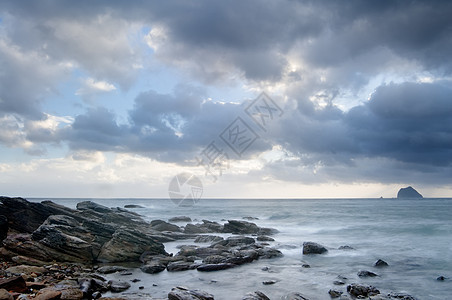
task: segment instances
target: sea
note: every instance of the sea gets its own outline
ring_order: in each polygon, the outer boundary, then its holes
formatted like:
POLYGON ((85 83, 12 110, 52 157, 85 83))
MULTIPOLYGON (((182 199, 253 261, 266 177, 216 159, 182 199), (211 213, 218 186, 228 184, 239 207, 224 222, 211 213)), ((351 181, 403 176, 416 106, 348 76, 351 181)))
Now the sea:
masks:
MULTIPOLYGON (((59 204, 74 208, 78 202, 90 200, 109 207, 123 207, 128 204, 135 204, 143 207, 129 209, 140 214, 148 221, 159 219, 165 220, 177 216, 190 216, 195 224, 205 219, 223 224, 228 220, 243 220, 248 217, 257 218, 251 221, 262 227, 271 227, 279 230, 270 245, 278 249, 285 255, 281 258, 263 259, 231 269, 207 273, 194 270, 179 272, 163 272, 156 274, 144 274, 138 267, 132 268, 132 275, 111 274, 109 278, 124 280, 140 279, 125 294, 166 298, 171 288, 182 285, 192 289, 199 289, 215 295, 215 299, 240 299, 249 292, 261 291, 271 299, 280 299, 292 292, 297 292, 309 299, 331 299, 328 293, 330 289, 341 291, 345 296, 347 284, 358 283, 375 286, 383 295, 393 292, 410 294, 418 299, 452 299, 452 198, 428 198, 411 200, 393 199, 201 199, 192 207, 180 207, 168 199, 49 199, 59 204), (327 247, 329 251, 321 255, 302 255, 303 242, 308 241, 319 243, 327 247), (361 270, 373 271, 378 277, 361 278, 356 274, 361 270), (384 268, 377 268, 373 265, 379 258, 390 264, 384 268), (343 280, 345 285, 335 285, 333 281, 343 280), (263 282, 272 280, 276 283, 264 286, 263 282), (340 246, 348 246, 354 249, 340 250, 340 246), (436 279, 443 275, 447 280, 441 281, 436 279)), ((193 244, 193 240, 165 243, 167 253, 177 253, 179 244, 193 244)), ((29 199, 33 201, 41 201, 45 199, 29 199)))

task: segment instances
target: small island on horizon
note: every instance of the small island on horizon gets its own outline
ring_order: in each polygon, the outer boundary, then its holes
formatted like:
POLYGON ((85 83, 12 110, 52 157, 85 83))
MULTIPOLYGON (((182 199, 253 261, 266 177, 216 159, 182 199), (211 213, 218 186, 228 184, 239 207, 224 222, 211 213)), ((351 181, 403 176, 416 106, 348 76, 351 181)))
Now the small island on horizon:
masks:
POLYGON ((397 194, 397 199, 420 199, 424 198, 421 194, 412 187, 410 186, 408 186, 408 187, 400 189, 397 194))

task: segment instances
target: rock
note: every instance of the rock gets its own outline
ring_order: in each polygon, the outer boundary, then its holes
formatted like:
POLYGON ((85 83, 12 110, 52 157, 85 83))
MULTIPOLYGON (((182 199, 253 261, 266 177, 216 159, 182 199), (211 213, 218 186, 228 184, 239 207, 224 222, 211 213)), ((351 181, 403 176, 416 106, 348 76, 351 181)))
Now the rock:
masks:
POLYGON ((243 300, 271 300, 265 294, 259 291, 256 291, 252 293, 251 292, 246 294, 242 299, 243 300))
POLYGON ((225 256, 217 255, 212 255, 205 258, 204 258, 202 262, 205 264, 214 264, 225 263, 227 259, 225 256))
POLYGON ((101 213, 109 213, 112 211, 111 209, 107 207, 91 201, 84 201, 76 204, 78 205, 76 205, 77 210, 92 210, 101 213))
POLYGON ((104 274, 111 274, 113 273, 120 272, 128 270, 129 269, 121 266, 103 266, 95 270, 99 273, 104 274))
POLYGON ((118 229, 113 235, 111 240, 104 244, 102 247, 97 260, 103 262, 115 262, 138 261, 142 254, 146 252, 153 254, 162 254, 167 255, 164 249, 164 245, 162 243, 158 242, 141 232, 128 229, 118 229))
POLYGON ((265 280, 267 281, 263 281, 262 284, 265 285, 272 285, 278 282, 277 280, 265 280))
POLYGON ((111 280, 108 283, 108 284, 110 288, 111 292, 116 293, 122 292, 130 288, 131 285, 127 282, 123 281, 111 280))
POLYGON ((278 233, 279 231, 277 229, 271 228, 270 228, 263 227, 259 228, 259 230, 257 234, 260 235, 273 235, 278 233))
POLYGON ((174 224, 169 223, 162 220, 152 220, 150 224, 151 229, 158 231, 165 231, 176 232, 180 232, 182 231, 180 227, 174 224))
POLYGON ((337 298, 341 297, 342 293, 342 292, 335 290, 330 289, 328 292, 331 298, 337 298))
POLYGON ((308 264, 302 264, 302 267, 305 268, 310 268, 312 267, 308 264))
POLYGON ((375 262, 374 266, 377 267, 385 267, 389 266, 388 263, 383 260, 379 259, 375 262))
POLYGON ((310 300, 302 295, 302 294, 295 292, 291 293, 289 293, 289 294, 282 297, 281 300, 310 300))
POLYGON ((187 270, 194 269, 198 266, 197 264, 193 264, 193 262, 178 261, 176 262, 172 262, 167 265, 167 270, 170 272, 179 271, 183 271, 187 270))
POLYGON ((47 273, 47 269, 43 267, 34 266, 22 265, 17 265, 19 266, 15 266, 7 268, 6 271, 12 274, 17 275, 25 274, 29 275, 33 273, 39 275, 43 273, 47 273))
POLYGON ((379 275, 370 271, 364 270, 362 270, 357 273, 357 275, 360 277, 375 277, 379 275))
POLYGON ((132 204, 127 204, 129 205, 124 205, 124 208, 146 208, 140 205, 132 204))
POLYGON ((416 300, 418 299, 408 294, 404 293, 389 293, 388 296, 391 299, 408 300, 416 300))
POLYGON ((211 235, 200 235, 193 241, 196 243, 212 243, 222 241, 224 240, 224 238, 219 236, 211 235))
POLYGON ((401 188, 398 192, 397 197, 399 199, 420 199, 424 197, 413 188, 414 187, 409 186, 405 188, 401 188))
POLYGON ((186 216, 176 216, 178 217, 173 217, 168 220, 168 222, 192 222, 192 219, 190 217, 186 216))
POLYGON ((166 269, 166 265, 161 262, 162 261, 157 260, 153 260, 149 262, 147 262, 144 266, 143 264, 140 268, 142 272, 152 274, 158 273, 163 271, 166 269))
POLYGON ((341 280, 337 280, 332 282, 334 283, 332 284, 337 285, 345 285, 345 282, 341 280))
POLYGON ((361 297, 359 296, 365 297, 374 296, 380 294, 379 290, 372 286, 367 286, 359 284, 354 283, 347 286, 347 292, 351 295, 355 297, 361 297))
POLYGON ((304 242, 303 245, 303 254, 320 254, 324 253, 328 251, 325 247, 317 243, 311 242, 304 242))
POLYGON ((38 300, 54 300, 61 299, 62 292, 61 291, 51 290, 45 290, 37 293, 36 297, 33 299, 38 300))
POLYGON ((177 286, 179 287, 172 288, 171 292, 168 293, 168 300, 214 300, 214 296, 206 292, 199 290, 191 290, 185 287, 177 286))
POLYGON ((264 235, 261 235, 257 237, 256 240, 259 241, 276 241, 272 238, 264 235))
POLYGON ((22 264, 32 266, 43 266, 47 264, 47 262, 24 256, 17 255, 19 256, 15 256, 11 257, 11 260, 16 263, 18 264, 22 264))
POLYGON ((244 216, 246 217, 242 217, 242 219, 250 221, 255 220, 259 220, 259 218, 250 216, 244 216))
POLYGON ((8 229, 8 221, 6 216, 2 215, 0 215, 0 243, 7 237, 8 229))
POLYGON ((18 292, 19 293, 26 292, 27 290, 26 283, 23 277, 21 276, 14 276, 16 277, 12 277, 4 279, 0 279, 0 289, 4 289, 8 291, 18 292))
POLYGON ((13 300, 14 298, 8 291, 4 289, 0 289, 0 300, 13 300))
POLYGON ((184 233, 187 234, 196 234, 209 233, 209 230, 206 228, 202 227, 202 224, 187 224, 184 228, 184 233))
POLYGON ((214 247, 218 245, 220 245, 226 247, 234 247, 247 245, 256 243, 255 242, 255 240, 253 238, 244 236, 233 236, 229 237, 225 240, 217 242, 212 245, 214 247))
POLYGON ((276 249, 268 247, 264 247, 257 250, 258 254, 259 254, 259 258, 264 259, 269 259, 283 256, 282 252, 276 249))
POLYGON ((229 220, 227 221, 229 222, 224 224, 223 232, 225 233, 242 234, 257 234, 259 231, 259 227, 254 223, 249 222, 245 221, 233 220, 229 220))
POLYGON ((443 276, 439 276, 439 278, 438 276, 436 280, 439 281, 445 281, 446 279, 447 278, 443 276))
POLYGON ((235 264, 227 263, 220 263, 218 264, 203 264, 197 267, 197 270, 203 272, 207 272, 214 271, 223 270, 235 267, 237 266, 235 264))
POLYGON ((345 246, 341 246, 337 249, 342 250, 356 250, 352 247, 347 245, 343 245, 345 246))

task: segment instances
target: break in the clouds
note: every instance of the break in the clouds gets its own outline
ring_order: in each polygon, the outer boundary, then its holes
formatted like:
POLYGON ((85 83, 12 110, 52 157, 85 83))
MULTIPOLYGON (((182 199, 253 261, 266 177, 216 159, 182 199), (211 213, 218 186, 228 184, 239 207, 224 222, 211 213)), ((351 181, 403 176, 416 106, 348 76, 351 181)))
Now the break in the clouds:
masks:
MULTIPOLYGON (((259 140, 241 157, 231 157, 231 176, 249 175, 243 184, 272 180, 276 183, 389 184, 407 183, 448 188, 452 165, 452 20, 452 4, 448 1, 350 1, 341 3, 329 1, 169 1, 161 2, 137 1, 130 3, 117 1, 1 1, 0 9, 0 150, 4 152, 1 159, 0 177, 11 178, 11 171, 18 163, 31 166, 26 171, 39 176, 41 168, 33 167, 38 161, 58 160, 54 170, 63 164, 76 168, 76 162, 93 155, 97 158, 95 169, 106 167, 114 156, 132 156, 150 160, 162 169, 197 167, 195 157, 238 116, 244 116, 244 108, 263 90, 279 104, 285 113, 267 132, 259 132, 259 140)), ((94 173, 101 184, 119 170, 118 165, 109 171, 94 173)), ((122 160, 120 168, 129 168, 126 164, 122 160)))

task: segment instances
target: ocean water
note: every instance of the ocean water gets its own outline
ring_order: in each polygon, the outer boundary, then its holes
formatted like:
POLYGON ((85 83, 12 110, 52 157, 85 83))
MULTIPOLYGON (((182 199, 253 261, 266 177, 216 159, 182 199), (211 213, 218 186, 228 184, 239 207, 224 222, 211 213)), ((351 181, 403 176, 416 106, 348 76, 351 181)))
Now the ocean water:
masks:
MULTIPOLYGON (((397 292, 408 293, 420 299, 452 299, 452 280, 436 281, 437 276, 452 278, 452 199, 429 199, 411 200, 389 199, 264 199, 201 199, 194 207, 179 207, 167 199, 88 199, 110 207, 122 207, 127 204, 138 204, 145 208, 130 209, 140 214, 147 220, 160 219, 166 220, 171 217, 185 215, 199 221, 206 219, 223 223, 229 219, 241 219, 248 216, 259 218, 253 221, 259 226, 276 228, 280 231, 270 244, 283 252, 285 257, 267 260, 260 260, 228 270, 205 273, 196 271, 172 272, 165 271, 158 274, 146 274, 135 268, 130 276, 109 275, 120 280, 140 279, 126 293, 138 293, 164 298, 173 286, 182 285, 203 290, 213 294, 216 299, 241 299, 246 293, 260 290, 272 299, 278 299, 291 292, 298 292, 311 299, 330 299, 329 288, 346 292, 346 285, 352 283, 362 283, 376 286, 382 293, 397 292), (329 248, 328 254, 307 256, 302 254, 302 244, 306 241, 314 241, 329 248), (356 273, 361 270, 369 270, 380 275, 373 278, 359 278, 356 273), (387 261, 390 267, 380 269, 372 266, 378 258, 387 261), (347 277, 345 285, 336 287, 333 283, 339 275, 347 277), (265 280, 277 280, 274 285, 262 285, 265 280), (351 246, 355 250, 338 250, 343 245, 351 246), (303 268, 302 264, 309 264, 311 268, 303 268), (140 291, 139 286, 145 286, 140 291)), ((74 208, 77 203, 86 199, 50 199, 57 203, 74 208)), ((177 253, 176 245, 193 243, 192 239, 164 244, 168 252, 177 253)))

